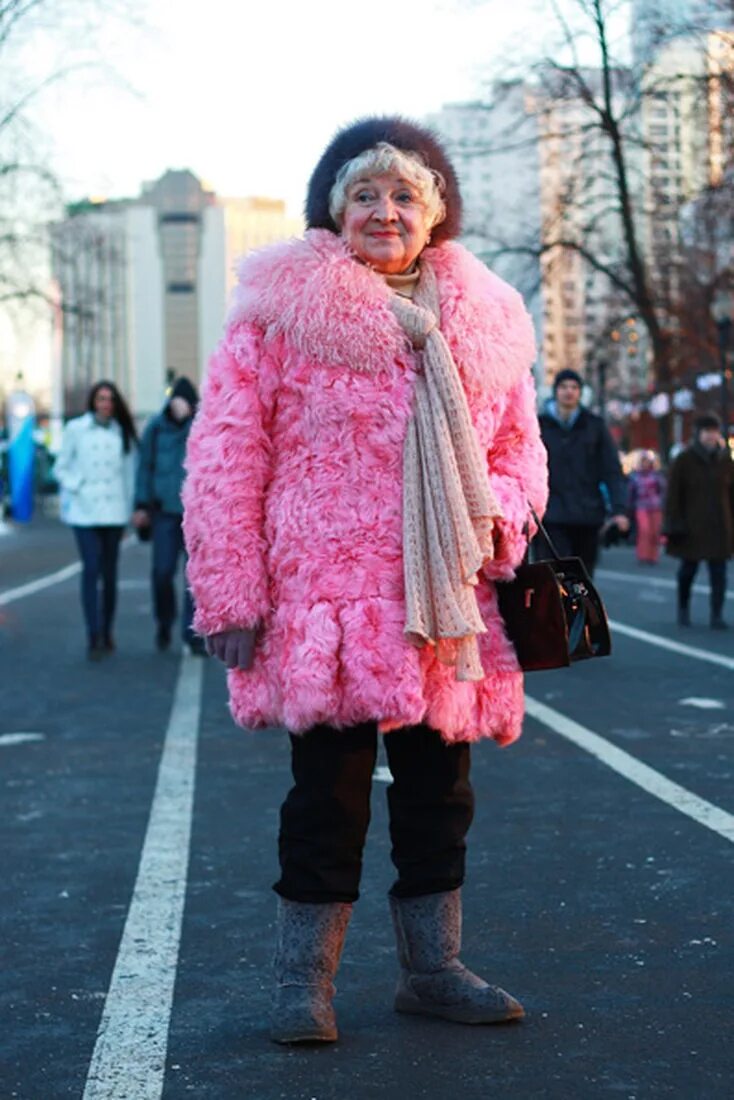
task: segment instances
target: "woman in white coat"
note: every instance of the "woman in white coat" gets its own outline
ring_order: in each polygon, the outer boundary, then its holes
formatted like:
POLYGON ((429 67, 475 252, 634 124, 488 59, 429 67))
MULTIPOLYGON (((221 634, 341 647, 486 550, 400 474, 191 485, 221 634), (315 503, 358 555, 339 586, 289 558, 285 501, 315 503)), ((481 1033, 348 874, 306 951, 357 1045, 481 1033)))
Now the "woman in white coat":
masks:
POLYGON ((115 648, 112 632, 117 592, 117 567, 121 537, 132 512, 134 477, 133 449, 137 441, 135 426, 126 403, 113 383, 100 380, 90 391, 86 413, 70 421, 64 429, 61 449, 54 471, 62 491, 62 517, 73 529, 82 563, 81 596, 88 637, 88 657, 96 661, 115 648), (102 598, 100 607, 99 591, 100 579, 102 583, 102 598))

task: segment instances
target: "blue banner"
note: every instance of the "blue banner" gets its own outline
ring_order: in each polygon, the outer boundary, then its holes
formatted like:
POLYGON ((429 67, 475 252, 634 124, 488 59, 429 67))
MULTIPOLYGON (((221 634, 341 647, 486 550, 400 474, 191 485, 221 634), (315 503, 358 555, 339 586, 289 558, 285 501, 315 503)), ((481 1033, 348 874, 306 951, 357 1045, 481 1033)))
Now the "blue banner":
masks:
POLYGON ((35 445, 34 439, 35 419, 32 401, 24 395, 24 402, 18 401, 16 409, 13 405, 13 398, 12 394, 9 403, 10 438, 8 450, 8 463, 11 515, 14 520, 20 522, 28 522, 32 519, 34 499, 34 467, 35 445))

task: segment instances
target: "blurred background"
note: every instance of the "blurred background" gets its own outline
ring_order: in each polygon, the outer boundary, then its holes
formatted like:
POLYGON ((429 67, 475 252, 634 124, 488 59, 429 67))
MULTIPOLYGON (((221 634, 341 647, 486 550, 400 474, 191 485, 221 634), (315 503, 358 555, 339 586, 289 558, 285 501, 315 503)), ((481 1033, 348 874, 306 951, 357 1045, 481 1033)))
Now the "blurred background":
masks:
POLYGON ((368 11, 334 2, 176 5, 157 0, 0 0, 0 459, 0 495, 7 501, 7 441, 25 425, 36 440, 36 490, 53 496, 53 459, 65 420, 81 412, 90 384, 103 377, 117 382, 140 424, 159 408, 173 377, 183 374, 200 384, 220 332, 239 254, 302 231, 301 205, 310 172, 333 130, 361 114, 398 111, 433 125, 455 157, 466 203, 464 241, 480 258, 521 290, 535 319, 539 351, 535 371, 542 401, 555 371, 570 366, 585 377, 585 400, 605 416, 624 455, 653 448, 664 465, 688 437, 692 415, 713 408, 729 436, 734 300, 734 4, 729 0, 548 0, 538 3, 420 0, 372 0, 368 11))

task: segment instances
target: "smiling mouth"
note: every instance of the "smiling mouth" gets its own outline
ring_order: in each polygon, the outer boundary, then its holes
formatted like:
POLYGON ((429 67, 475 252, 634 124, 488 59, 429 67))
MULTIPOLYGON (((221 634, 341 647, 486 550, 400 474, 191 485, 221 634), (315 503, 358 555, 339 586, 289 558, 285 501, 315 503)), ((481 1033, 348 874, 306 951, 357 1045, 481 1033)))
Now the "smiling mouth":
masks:
POLYGON ((374 238, 381 239, 399 239, 400 234, 392 232, 378 232, 380 231, 369 234, 374 238))

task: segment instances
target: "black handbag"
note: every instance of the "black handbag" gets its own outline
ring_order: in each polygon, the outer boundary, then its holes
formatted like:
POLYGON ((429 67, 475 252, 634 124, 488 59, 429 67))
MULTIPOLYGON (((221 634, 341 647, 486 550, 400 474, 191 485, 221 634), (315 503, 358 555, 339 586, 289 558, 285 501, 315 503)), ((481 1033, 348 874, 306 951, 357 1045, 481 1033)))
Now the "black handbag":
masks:
POLYGON ((534 520, 551 550, 553 558, 529 563, 526 559, 517 570, 514 581, 496 584, 500 612, 503 617, 507 634, 515 649, 521 669, 528 672, 566 667, 575 661, 610 655, 611 640, 607 616, 602 599, 594 586, 582 561, 578 558, 561 558, 538 517, 532 512, 534 520))

